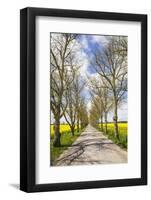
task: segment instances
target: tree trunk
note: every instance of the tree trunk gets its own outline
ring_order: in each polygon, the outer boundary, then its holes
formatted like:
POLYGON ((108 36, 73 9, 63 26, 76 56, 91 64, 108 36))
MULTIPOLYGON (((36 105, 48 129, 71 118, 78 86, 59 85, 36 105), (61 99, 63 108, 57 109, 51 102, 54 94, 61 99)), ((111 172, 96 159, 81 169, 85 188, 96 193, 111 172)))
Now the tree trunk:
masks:
POLYGON ((107 113, 105 113, 105 134, 107 134, 107 113))
POLYGON ((113 119, 114 123, 114 135, 118 140, 119 138, 118 125, 118 120, 117 107, 117 101, 115 97, 114 102, 114 115, 113 119))
POLYGON ((101 114, 101 131, 103 131, 103 116, 101 114))
POLYGON ((70 128, 71 130, 72 136, 74 136, 74 132, 75 126, 71 126, 70 128))
POLYGON ((61 146, 60 137, 60 119, 58 118, 55 119, 54 128, 54 139, 53 146, 56 147, 60 147, 61 146))
POLYGON ((82 122, 81 119, 79 125, 80 123, 81 130, 83 127, 82 122))
POLYGON ((77 115, 77 131, 79 134, 79 115, 77 115))

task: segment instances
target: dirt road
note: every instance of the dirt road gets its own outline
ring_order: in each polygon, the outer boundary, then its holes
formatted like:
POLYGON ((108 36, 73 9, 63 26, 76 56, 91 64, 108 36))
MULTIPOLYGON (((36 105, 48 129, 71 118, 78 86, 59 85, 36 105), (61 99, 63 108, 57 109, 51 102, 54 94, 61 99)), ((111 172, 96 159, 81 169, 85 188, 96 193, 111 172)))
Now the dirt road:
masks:
POLYGON ((90 125, 88 125, 85 130, 77 139, 73 144, 73 145, 63 152, 60 156, 55 162, 55 166, 76 165, 82 165, 99 164, 103 164, 122 163, 126 163, 127 161, 127 152, 119 147, 119 146, 115 144, 101 133, 90 125))

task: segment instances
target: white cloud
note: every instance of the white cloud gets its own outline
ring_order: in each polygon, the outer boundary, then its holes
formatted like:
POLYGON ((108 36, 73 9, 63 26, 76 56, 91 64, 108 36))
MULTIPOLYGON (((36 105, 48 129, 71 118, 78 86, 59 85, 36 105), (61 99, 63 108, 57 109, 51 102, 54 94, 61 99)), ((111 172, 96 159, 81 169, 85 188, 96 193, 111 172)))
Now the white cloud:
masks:
POLYGON ((88 104, 87 102, 87 107, 88 113, 90 111, 91 107, 92 103, 91 105, 91 100, 89 100, 88 104))
POLYGON ((102 45, 107 45, 108 44, 108 40, 106 36, 97 35, 93 35, 91 36, 91 40, 94 44, 95 43, 102 45))
MULTIPOLYGON (((127 103, 123 103, 118 109, 118 121, 127 121, 128 119, 128 108, 126 107, 128 107, 127 103)), ((108 120, 109 122, 113 121, 113 112, 111 112, 113 111, 109 112, 108 116, 108 120)))
POLYGON ((80 63, 80 67, 81 66, 79 70, 80 74, 80 76, 82 76, 85 80, 89 74, 88 69, 89 64, 89 60, 87 54, 81 49, 79 49, 76 56, 80 63))
POLYGON ((118 113, 119 117, 119 121, 121 120, 124 121, 122 120, 127 121, 128 119, 128 104, 127 103, 123 103, 119 108, 118 113))
POLYGON ((86 35, 81 35, 80 40, 80 42, 81 48, 88 49, 89 48, 88 43, 88 36, 86 35))

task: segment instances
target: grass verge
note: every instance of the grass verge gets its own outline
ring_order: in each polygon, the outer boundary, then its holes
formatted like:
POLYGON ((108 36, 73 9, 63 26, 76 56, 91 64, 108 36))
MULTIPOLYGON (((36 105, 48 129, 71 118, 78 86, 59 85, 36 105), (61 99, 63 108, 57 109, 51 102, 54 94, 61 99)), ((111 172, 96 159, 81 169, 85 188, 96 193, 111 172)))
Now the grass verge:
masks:
POLYGON ((53 165, 55 161, 63 152, 65 150, 72 145, 74 141, 78 138, 83 131, 84 130, 80 130, 79 133, 77 131, 77 129, 74 134, 74 135, 73 137, 70 131, 65 132, 61 134, 61 146, 59 147, 53 147, 53 139, 52 137, 50 145, 51 155, 51 165, 53 165))
MULTIPOLYGON (((107 134, 105 134, 108 138, 112 140, 115 144, 117 144, 121 147, 127 150, 127 144, 128 130, 127 132, 128 128, 128 124, 126 123, 118 123, 119 137, 119 141, 114 135, 114 124, 112 123, 108 123, 107 128, 107 134)), ((99 130, 101 130, 100 128, 100 124, 99 126, 99 130)))

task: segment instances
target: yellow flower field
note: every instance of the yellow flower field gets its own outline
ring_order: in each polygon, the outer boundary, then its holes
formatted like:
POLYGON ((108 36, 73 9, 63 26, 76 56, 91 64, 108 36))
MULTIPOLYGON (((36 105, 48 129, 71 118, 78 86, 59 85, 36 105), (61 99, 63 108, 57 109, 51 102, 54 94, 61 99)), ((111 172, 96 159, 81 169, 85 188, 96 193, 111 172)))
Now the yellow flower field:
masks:
MULTIPOLYGON (((128 123, 118 123, 118 127, 119 133, 120 142, 118 141, 117 140, 114 136, 114 123, 108 123, 107 126, 107 131, 108 137, 114 141, 115 143, 119 143, 122 144, 123 147, 127 148, 127 144, 128 128, 128 123)), ((98 125, 101 127, 101 124, 98 125)))
MULTIPOLYGON (((119 128, 127 128, 128 124, 129 123, 118 123, 119 128)), ((108 123, 109 128, 110 127, 114 127, 114 123, 108 123)))
MULTIPOLYGON (((60 132, 61 134, 65 133, 69 133, 70 131, 70 126, 67 124, 61 124, 60 127, 60 132)), ((50 132, 52 139, 54 136, 54 125, 50 125, 50 132)), ((76 131, 76 126, 75 129, 76 131)))
MULTIPOLYGON (((125 135, 125 137, 128 133, 128 123, 118 123, 119 133, 121 135, 125 135)), ((114 131, 114 123, 108 123, 107 126, 110 131, 114 131)))

